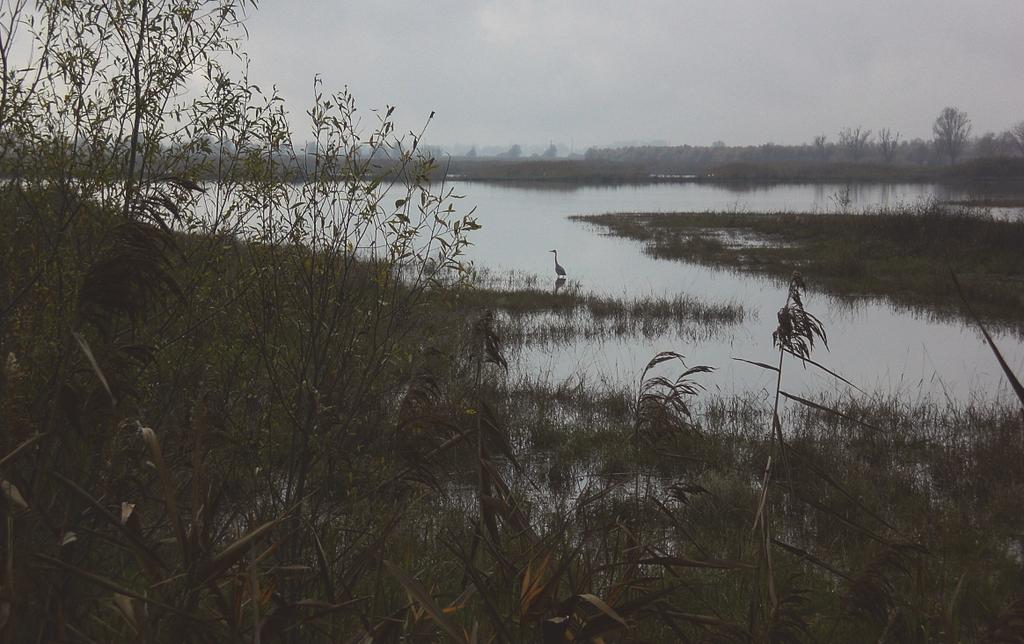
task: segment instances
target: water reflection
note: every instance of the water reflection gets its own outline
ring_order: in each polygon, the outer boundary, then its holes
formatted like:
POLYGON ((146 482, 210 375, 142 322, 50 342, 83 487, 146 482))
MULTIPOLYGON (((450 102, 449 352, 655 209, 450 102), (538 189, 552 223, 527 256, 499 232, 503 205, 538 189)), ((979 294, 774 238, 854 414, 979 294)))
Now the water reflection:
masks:
MULTIPOLYGON (((479 265, 493 270, 551 275, 551 248, 571 249, 574 285, 579 278, 596 294, 625 299, 686 294, 714 302, 733 301, 741 303, 748 314, 744 322, 705 338, 683 337, 675 329, 652 336, 600 336, 526 347, 519 359, 521 370, 532 375, 545 374, 556 382, 582 374, 590 380, 633 384, 649 358, 660 350, 675 349, 698 363, 720 367, 709 387, 725 392, 755 391, 771 385, 760 370, 731 361, 731 356, 770 362, 775 313, 785 300, 786 285, 773 279, 649 257, 639 242, 604 235, 592 228, 567 220, 570 214, 743 209, 825 211, 829 197, 846 186, 838 184, 760 186, 747 192, 706 184, 657 184, 644 186, 580 187, 571 191, 545 191, 472 183, 457 188, 475 206, 483 228, 474 235, 469 257, 479 265)), ((957 320, 942 319, 932 313, 900 309, 872 298, 833 298, 813 290, 814 275, 805 275, 811 289, 807 299, 808 309, 822 319, 829 334, 830 349, 815 358, 870 392, 898 393, 909 399, 949 397, 963 402, 1005 395, 1009 392, 993 355, 976 329, 957 320)), ((850 193, 853 208, 911 203, 916 200, 966 198, 968 191, 923 184, 862 185, 850 193)), ((787 372, 788 390, 798 394, 845 389, 833 378, 798 366, 787 372)), ((1024 374, 1024 342, 1015 334, 998 330, 995 339, 1013 369, 1024 374)))

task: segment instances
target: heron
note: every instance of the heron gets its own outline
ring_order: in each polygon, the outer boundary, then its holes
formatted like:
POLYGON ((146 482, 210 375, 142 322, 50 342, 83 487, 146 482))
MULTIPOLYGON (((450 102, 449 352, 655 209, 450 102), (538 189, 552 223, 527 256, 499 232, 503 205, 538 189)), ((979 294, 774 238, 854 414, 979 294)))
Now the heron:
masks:
POLYGON ((566 271, 563 266, 560 265, 557 260, 557 249, 548 251, 554 253, 554 261, 556 274, 561 277, 563 277, 566 275, 566 271))

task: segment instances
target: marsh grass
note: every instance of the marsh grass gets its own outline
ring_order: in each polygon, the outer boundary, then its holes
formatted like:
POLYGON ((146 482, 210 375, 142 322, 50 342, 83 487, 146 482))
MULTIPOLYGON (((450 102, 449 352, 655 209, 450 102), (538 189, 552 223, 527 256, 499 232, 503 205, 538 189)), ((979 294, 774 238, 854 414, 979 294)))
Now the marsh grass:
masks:
POLYGON ((1019 249, 1024 247, 1024 222, 1002 220, 962 208, 949 210, 933 204, 848 214, 742 213, 615 214, 580 217, 576 219, 608 229, 611 233, 644 242, 646 252, 654 256, 728 268, 787 280, 793 268, 815 275, 815 283, 836 297, 864 296, 883 297, 895 303, 963 319, 962 306, 948 277, 950 269, 960 276, 967 296, 982 317, 1019 330, 1024 310, 1024 268, 1019 260, 1019 249), (762 243, 731 243, 723 240, 723 233, 756 236, 762 243))

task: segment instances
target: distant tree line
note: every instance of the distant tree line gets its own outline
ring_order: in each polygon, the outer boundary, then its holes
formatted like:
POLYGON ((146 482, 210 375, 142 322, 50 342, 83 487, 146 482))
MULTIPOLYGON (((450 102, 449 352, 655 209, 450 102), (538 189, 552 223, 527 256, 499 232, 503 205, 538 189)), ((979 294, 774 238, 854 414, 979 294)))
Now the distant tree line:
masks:
MULTIPOLYGON (((551 142, 547 147, 513 144, 508 147, 492 146, 458 146, 420 145, 419 151, 436 158, 491 159, 508 161, 568 158, 582 160, 640 164, 659 172, 699 173, 716 166, 741 163, 752 164, 832 162, 885 164, 911 166, 936 166, 974 159, 1016 157, 1024 156, 1024 119, 1001 133, 989 132, 971 138, 972 126, 966 113, 955 107, 945 107, 933 122, 931 139, 906 139, 900 132, 888 127, 873 130, 860 125, 843 127, 833 135, 824 133, 814 136, 808 144, 783 145, 770 142, 756 145, 730 146, 719 140, 708 146, 680 145, 676 146, 660 143, 589 148, 584 154, 575 153, 551 142)), ((316 152, 308 143, 299 156, 314 157, 316 152)), ((385 156, 401 157, 402 150, 383 150, 385 156)))
POLYGON ((954 107, 945 107, 933 123, 931 139, 916 138, 907 140, 898 131, 885 127, 876 131, 859 126, 844 127, 832 138, 826 134, 815 135, 809 144, 781 145, 770 142, 758 145, 729 146, 718 140, 710 146, 641 146, 614 148, 590 148, 585 154, 585 159, 640 164, 656 171, 682 173, 702 173, 710 168, 732 164, 757 164, 831 162, 927 166, 945 165, 972 159, 1024 156, 1024 120, 1001 133, 988 132, 978 137, 971 137, 971 123, 966 113, 954 107))

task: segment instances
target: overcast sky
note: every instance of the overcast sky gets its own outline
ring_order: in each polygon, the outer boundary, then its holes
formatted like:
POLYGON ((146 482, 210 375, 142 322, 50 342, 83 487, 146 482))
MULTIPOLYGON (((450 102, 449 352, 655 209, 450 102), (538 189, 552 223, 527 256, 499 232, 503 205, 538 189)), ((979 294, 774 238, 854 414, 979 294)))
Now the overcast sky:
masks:
POLYGON ((1024 118, 1024 0, 850 0, 553 1, 385 0, 263 0, 248 21, 252 81, 266 87, 276 84, 297 114, 309 103, 313 75, 319 72, 328 88, 349 87, 362 109, 395 105, 403 128, 412 128, 436 111, 428 136, 431 143, 488 145, 574 143, 577 150, 629 140, 700 144, 802 143, 823 132, 833 140, 843 126, 892 127, 908 138, 930 138, 931 123, 942 107, 953 104, 969 113, 976 134, 1003 130, 1024 118))

